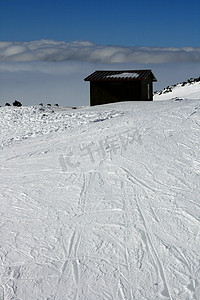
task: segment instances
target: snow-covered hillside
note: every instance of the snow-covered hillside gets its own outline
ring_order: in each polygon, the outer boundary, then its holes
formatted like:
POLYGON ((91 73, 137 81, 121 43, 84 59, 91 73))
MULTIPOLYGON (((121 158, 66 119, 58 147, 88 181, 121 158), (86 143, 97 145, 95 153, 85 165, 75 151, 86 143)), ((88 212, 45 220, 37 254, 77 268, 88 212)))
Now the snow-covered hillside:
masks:
POLYGON ((169 86, 162 91, 159 91, 155 92, 154 96, 154 100, 165 100, 178 98, 189 99, 200 99, 200 77, 198 78, 192 78, 184 82, 170 86, 169 86))
POLYGON ((1 267, 0 290, 0 299, 5 300, 72 300, 96 300, 115 299, 123 300, 200 299, 200 156, 199 152, 200 126, 199 100, 170 100, 168 101, 120 103, 96 107, 88 107, 76 109, 58 108, 26 107, 17 108, 9 107, 0 108, 1 161, 0 200, 1 229, 0 246, 1 267))

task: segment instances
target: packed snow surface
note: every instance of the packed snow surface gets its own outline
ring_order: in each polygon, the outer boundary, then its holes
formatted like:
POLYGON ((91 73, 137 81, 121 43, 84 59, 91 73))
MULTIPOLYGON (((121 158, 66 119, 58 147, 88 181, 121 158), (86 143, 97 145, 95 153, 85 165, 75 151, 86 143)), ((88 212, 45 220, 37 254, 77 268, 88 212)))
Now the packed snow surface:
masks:
POLYGON ((199 149, 200 131, 199 100, 168 101, 120 103, 100 106, 74 109, 64 108, 28 107, 15 108, 11 107, 0 108, 0 134, 1 138, 0 223, 1 228, 0 249, 1 264, 0 293, 0 300, 71 300, 80 299, 95 300, 116 299, 123 300, 200 299, 200 158, 199 149))

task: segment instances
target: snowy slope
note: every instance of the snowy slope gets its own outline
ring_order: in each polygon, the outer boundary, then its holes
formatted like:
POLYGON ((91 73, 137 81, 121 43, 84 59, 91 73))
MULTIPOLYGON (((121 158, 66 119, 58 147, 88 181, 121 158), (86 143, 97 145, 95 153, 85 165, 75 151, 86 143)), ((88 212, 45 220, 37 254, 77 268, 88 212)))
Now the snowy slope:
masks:
POLYGON ((0 134, 1 138, 0 223, 1 228, 0 247, 1 266, 0 291, 0 299, 41 300, 56 300, 85 299, 89 300, 114 299, 125 300, 200 299, 200 190, 200 162, 199 147, 200 129, 199 112, 200 104, 199 100, 167 101, 120 103, 96 107, 80 108, 76 110, 61 108, 24 107, 20 108, 6 107, 0 108, 0 134))
POLYGON ((162 91, 159 91, 154 94, 154 100, 165 100, 178 98, 189 99, 200 99, 200 77, 198 78, 192 78, 187 81, 188 82, 183 82, 175 85, 169 86, 162 91))

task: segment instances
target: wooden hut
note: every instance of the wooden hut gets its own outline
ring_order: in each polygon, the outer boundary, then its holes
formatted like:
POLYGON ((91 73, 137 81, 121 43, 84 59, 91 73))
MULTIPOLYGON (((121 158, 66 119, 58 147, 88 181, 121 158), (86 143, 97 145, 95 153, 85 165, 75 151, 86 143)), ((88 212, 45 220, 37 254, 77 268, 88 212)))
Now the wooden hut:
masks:
POLYGON ((86 81, 90 81, 90 106, 124 101, 153 101, 153 82, 157 81, 151 70, 121 70, 119 71, 96 71, 84 79, 86 81))

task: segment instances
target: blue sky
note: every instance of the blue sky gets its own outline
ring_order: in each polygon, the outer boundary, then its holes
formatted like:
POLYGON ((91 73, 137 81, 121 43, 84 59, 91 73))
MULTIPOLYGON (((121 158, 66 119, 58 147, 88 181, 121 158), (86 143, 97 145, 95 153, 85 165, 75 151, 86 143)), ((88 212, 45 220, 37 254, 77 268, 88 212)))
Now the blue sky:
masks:
POLYGON ((200 0, 193 0, 192 2, 175 0, 162 1, 154 0, 150 1, 144 0, 140 1, 130 0, 126 1, 110 0, 103 0, 99 1, 89 0, 82 1, 54 0, 0 0, 0 41, 27 41, 43 39, 52 39, 58 41, 88 40, 98 44, 106 45, 137 46, 181 47, 185 46, 200 47, 200 0))

